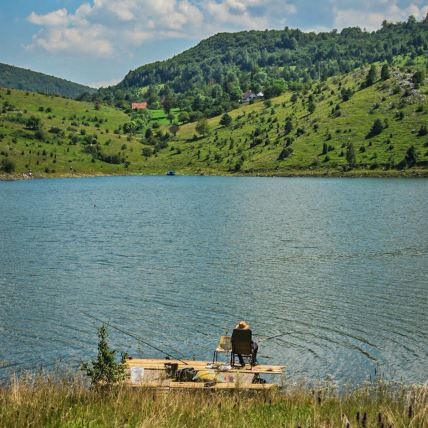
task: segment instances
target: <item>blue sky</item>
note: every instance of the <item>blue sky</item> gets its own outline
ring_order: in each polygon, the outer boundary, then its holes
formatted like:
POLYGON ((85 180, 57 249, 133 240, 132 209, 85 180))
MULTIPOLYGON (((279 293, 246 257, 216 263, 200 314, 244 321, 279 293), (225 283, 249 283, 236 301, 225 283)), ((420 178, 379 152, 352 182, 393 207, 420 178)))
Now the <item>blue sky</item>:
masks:
POLYGON ((428 12, 428 0, 192 0, 0 0, 0 61, 58 76, 81 83, 97 86, 117 82, 130 70, 143 64, 167 58, 192 46, 202 39, 222 31, 292 27, 308 31, 328 31, 334 28, 340 29, 349 26, 359 26, 371 31, 378 28, 384 19, 394 22, 407 19, 410 14, 421 20, 428 12))

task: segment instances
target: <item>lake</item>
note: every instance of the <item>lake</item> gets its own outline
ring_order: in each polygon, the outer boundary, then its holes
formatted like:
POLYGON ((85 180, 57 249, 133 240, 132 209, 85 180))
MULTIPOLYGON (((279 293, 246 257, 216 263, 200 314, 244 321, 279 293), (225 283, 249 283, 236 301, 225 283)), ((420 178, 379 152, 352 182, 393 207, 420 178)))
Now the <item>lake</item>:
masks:
MULTIPOLYGON (((335 378, 338 382, 361 382, 378 371, 390 379, 412 382, 427 381, 428 368, 428 179, 237 178, 219 177, 105 177, 98 178, 33 180, 0 183, 0 377, 8 376, 13 371, 51 366, 60 363, 75 366, 96 353, 96 323, 81 312, 87 312, 178 356, 210 359, 218 338, 242 319, 249 321, 260 347, 260 362, 286 364, 290 380, 335 378)), ((136 356, 158 357, 162 354, 114 330, 110 330, 110 340, 115 347, 136 356)))

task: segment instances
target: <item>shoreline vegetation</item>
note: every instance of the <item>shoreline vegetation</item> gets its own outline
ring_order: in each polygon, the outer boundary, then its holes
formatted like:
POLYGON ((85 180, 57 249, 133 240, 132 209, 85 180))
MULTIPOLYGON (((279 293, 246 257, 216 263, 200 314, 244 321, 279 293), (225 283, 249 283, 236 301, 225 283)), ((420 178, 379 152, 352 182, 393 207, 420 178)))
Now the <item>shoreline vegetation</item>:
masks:
MULTIPOLYGON (((293 170, 273 171, 252 171, 236 173, 229 173, 221 171, 175 171, 177 176, 195 176, 218 177, 275 177, 279 178, 302 177, 316 177, 323 178, 327 177, 336 178, 428 178, 428 170, 424 169, 416 169, 399 171, 397 170, 378 170, 356 169, 347 171, 331 170, 305 170, 291 169, 293 170)), ((14 181, 40 179, 77 178, 116 177, 141 177, 166 176, 166 173, 155 172, 139 173, 126 173, 122 171, 116 174, 110 173, 77 173, 33 174, 31 177, 26 174, 0 174, 0 181, 14 181)))
POLYGON ((45 373, 14 377, 6 384, 0 387, 0 427, 38 426, 85 427, 164 427, 184 426, 189 427, 246 427, 250 426, 265 427, 394 427, 428 427, 428 385, 404 385, 392 382, 378 381, 339 391, 334 384, 328 382, 319 386, 292 384, 278 390, 253 393, 238 391, 209 393, 205 391, 159 393, 149 389, 120 386, 89 388, 85 377, 74 375, 69 376, 45 373))

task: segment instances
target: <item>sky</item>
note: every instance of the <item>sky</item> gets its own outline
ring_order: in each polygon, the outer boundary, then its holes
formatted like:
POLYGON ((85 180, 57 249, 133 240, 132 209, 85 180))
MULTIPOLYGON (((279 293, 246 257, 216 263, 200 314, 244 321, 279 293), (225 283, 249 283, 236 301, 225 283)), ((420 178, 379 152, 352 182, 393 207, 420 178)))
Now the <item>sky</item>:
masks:
POLYGON ((410 14, 421 20, 428 12, 428 0, 199 0, 0 0, 0 62, 27 68, 96 87, 117 83, 130 70, 147 63, 168 58, 196 44, 201 40, 219 32, 229 32, 253 29, 262 30, 266 29, 299 28, 304 31, 327 31, 352 26, 359 26, 369 31, 378 30, 383 20, 393 22, 406 20, 410 14))

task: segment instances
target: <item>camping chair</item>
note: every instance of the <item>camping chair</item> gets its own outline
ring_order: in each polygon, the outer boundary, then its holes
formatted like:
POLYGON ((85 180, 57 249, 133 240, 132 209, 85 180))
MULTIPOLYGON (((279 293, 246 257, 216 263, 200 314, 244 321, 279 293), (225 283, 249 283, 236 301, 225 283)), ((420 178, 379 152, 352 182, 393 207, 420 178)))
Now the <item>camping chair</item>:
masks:
POLYGON ((245 363, 245 358, 248 358, 250 360, 250 364, 253 365, 254 363, 252 348, 252 334, 251 330, 234 329, 232 334, 231 343, 232 341, 231 363, 231 367, 235 366, 235 359, 237 355, 241 355, 245 363))
POLYGON ((213 361, 213 363, 217 362, 219 353, 226 353, 226 361, 227 359, 227 354, 230 353, 231 349, 232 349, 231 338, 230 336, 221 336, 217 346, 214 352, 213 361))

